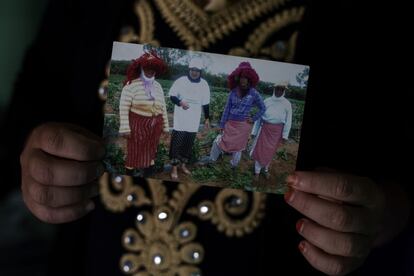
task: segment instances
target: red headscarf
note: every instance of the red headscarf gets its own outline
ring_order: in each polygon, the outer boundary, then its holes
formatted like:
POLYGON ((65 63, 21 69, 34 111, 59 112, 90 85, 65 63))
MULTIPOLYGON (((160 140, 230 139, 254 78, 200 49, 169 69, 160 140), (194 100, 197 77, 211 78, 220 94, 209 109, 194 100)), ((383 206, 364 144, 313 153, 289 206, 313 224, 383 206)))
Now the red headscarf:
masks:
POLYGON ((250 63, 248 62, 241 62, 237 68, 228 76, 228 85, 231 90, 235 88, 239 85, 239 81, 240 77, 248 78, 250 86, 251 87, 255 88, 259 81, 259 77, 256 71, 252 68, 250 63))
POLYGON ((124 85, 128 84, 132 81, 140 76, 141 72, 141 68, 150 69, 155 71, 156 78, 166 72, 167 66, 161 58, 156 55, 155 51, 151 51, 142 55, 131 63, 127 69, 126 78, 124 81, 124 85))

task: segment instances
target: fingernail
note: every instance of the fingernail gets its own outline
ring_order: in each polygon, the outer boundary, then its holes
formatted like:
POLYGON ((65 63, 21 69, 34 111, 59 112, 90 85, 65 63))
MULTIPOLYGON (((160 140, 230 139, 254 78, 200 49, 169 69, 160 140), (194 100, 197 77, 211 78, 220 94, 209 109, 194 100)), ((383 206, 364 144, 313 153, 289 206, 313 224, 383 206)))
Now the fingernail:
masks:
POLYGON ((306 246, 304 241, 301 241, 298 246, 299 251, 303 254, 307 253, 306 252, 306 246))
POLYGON ((286 180, 289 186, 297 186, 297 182, 298 178, 295 174, 292 174, 288 176, 286 180))
POLYGON ((92 211, 95 207, 95 205, 93 201, 90 201, 86 206, 86 208, 85 208, 87 212, 88 212, 92 211))
POLYGON ((303 231, 304 224, 304 220, 299 220, 296 224, 296 229, 298 233, 302 233, 303 231))
POLYGON ((291 203, 293 201, 295 194, 295 190, 291 188, 289 188, 289 190, 285 193, 284 197, 287 202, 291 203))

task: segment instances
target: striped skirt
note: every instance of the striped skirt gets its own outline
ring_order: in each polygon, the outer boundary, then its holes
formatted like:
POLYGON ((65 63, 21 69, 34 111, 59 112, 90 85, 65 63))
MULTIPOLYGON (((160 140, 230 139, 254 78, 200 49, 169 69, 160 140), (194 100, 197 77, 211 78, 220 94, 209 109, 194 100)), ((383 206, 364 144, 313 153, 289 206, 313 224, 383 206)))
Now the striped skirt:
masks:
POLYGON ((245 121, 238 121, 230 120, 226 122, 222 138, 218 146, 224 151, 230 153, 242 151, 246 149, 247 144, 250 133, 252 129, 252 125, 245 121))
POLYGON ((156 159, 157 148, 163 129, 163 119, 162 115, 151 117, 146 117, 130 112, 129 115, 129 122, 131 131, 131 135, 127 142, 127 150, 125 166, 131 168, 148 168, 153 164, 152 161, 156 159))
POLYGON ((285 124, 272 124, 264 122, 260 129, 260 130, 254 142, 253 148, 250 156, 262 166, 266 166, 270 164, 282 138, 283 129, 285 124))
POLYGON ((173 130, 171 140, 170 149, 170 153, 169 153, 172 165, 176 165, 181 162, 184 163, 188 163, 191 157, 193 147, 196 136, 196 133, 194 132, 179 131, 173 130))

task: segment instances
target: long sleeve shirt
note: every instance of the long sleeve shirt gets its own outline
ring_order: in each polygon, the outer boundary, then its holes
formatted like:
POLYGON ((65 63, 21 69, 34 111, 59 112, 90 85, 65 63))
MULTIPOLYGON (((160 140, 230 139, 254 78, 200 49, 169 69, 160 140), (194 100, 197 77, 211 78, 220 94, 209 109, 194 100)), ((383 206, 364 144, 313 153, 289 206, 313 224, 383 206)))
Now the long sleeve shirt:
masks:
POLYGON ((130 133, 129 116, 130 111, 137 114, 142 116, 149 117, 156 116, 162 114, 164 123, 164 132, 169 132, 169 125, 166 106, 165 102, 165 98, 163 90, 160 84, 156 81, 154 81, 154 93, 152 98, 146 95, 142 81, 139 78, 123 88, 121 95, 119 107, 120 117, 120 124, 119 133, 130 133))
MULTIPOLYGON (((205 120, 209 119, 210 118, 209 105, 210 104, 204 104, 206 105, 202 105, 203 111, 204 112, 205 120)), ((181 102, 179 98, 175 96, 170 96, 170 100, 177 106, 180 106, 181 102)))
POLYGON ((202 106, 208 105, 210 102, 210 89, 208 83, 202 77, 199 82, 191 82, 187 76, 184 76, 179 78, 174 82, 169 91, 169 96, 171 97, 178 98, 179 102, 184 101, 188 103, 189 107, 186 111, 181 107, 177 105, 174 106, 174 116, 173 129, 177 131, 198 132, 200 124, 200 119, 202 110, 202 106))
POLYGON ((253 121, 255 121, 261 117, 265 111, 265 106, 261 96, 257 90, 253 88, 250 89, 246 95, 242 98, 237 95, 237 88, 230 92, 220 123, 220 127, 224 128, 225 124, 228 120, 243 121, 250 117, 251 109, 255 106, 257 106, 259 110, 252 118, 253 121))
POLYGON ((272 124, 284 124, 282 136, 283 139, 288 139, 292 123, 292 106, 290 102, 283 96, 278 98, 273 96, 264 100, 264 105, 265 103, 266 110, 261 119, 261 120, 256 121, 251 134, 257 135, 259 129, 262 122, 266 122, 272 124))

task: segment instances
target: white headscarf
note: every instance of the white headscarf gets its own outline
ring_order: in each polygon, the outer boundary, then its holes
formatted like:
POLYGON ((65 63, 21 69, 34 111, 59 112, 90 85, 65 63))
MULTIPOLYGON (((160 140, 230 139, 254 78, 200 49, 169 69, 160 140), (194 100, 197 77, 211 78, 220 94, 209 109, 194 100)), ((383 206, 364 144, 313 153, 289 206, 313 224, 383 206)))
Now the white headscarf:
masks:
POLYGON ((141 79, 144 85, 144 90, 147 96, 151 98, 152 100, 154 99, 153 94, 154 86, 155 74, 153 77, 149 78, 145 75, 144 71, 141 68, 141 79))

